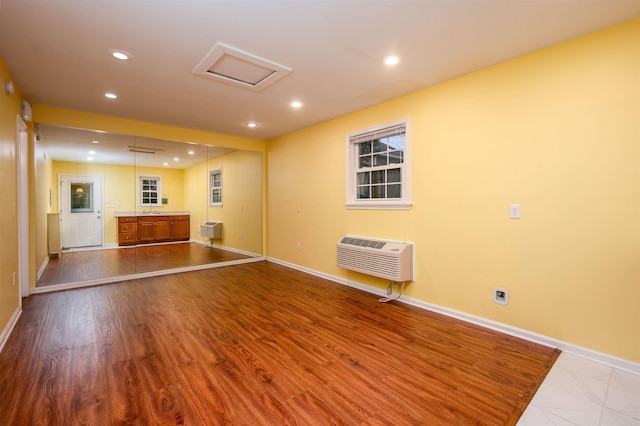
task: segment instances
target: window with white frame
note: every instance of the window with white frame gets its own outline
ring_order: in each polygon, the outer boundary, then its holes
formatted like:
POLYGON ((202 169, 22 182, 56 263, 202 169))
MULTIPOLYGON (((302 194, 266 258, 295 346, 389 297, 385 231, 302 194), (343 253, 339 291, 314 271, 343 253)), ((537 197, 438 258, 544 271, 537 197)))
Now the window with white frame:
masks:
POLYGON ((407 209, 411 207, 410 192, 409 155, 409 119, 405 119, 347 134, 347 207, 351 208, 396 209, 407 209))
POLYGON ((209 171, 209 206, 222 206, 222 169, 218 168, 209 171))
POLYGON ((161 206, 162 196, 162 176, 155 176, 139 175, 139 205, 143 207, 148 206, 161 206))

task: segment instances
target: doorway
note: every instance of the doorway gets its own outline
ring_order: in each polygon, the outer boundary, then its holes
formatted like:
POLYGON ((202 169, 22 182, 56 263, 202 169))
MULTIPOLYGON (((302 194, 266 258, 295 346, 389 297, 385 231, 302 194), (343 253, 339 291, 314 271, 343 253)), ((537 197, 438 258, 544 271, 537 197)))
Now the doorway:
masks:
POLYGON ((103 177, 98 175, 61 175, 59 177, 59 204, 61 227, 61 237, 62 247, 66 249, 73 248, 103 246, 103 218, 102 209, 103 177))

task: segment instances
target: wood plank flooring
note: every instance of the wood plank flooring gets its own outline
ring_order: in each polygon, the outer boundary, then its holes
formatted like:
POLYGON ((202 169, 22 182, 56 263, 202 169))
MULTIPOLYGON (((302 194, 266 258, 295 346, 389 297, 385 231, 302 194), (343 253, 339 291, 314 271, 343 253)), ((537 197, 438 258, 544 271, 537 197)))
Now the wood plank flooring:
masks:
POLYGON ((225 250, 205 246, 201 244, 185 242, 186 243, 143 245, 135 247, 122 247, 99 250, 65 251, 60 258, 51 258, 37 283, 37 287, 52 285, 86 281, 147 272, 208 264, 249 258, 249 256, 225 250))
POLYGON ((399 303, 379 304, 378 297, 272 263, 261 262, 162 276, 74 290, 34 295, 25 300, 24 311, 0 356, 0 418, 7 425, 175 425, 514 425, 557 357, 558 351, 399 303))

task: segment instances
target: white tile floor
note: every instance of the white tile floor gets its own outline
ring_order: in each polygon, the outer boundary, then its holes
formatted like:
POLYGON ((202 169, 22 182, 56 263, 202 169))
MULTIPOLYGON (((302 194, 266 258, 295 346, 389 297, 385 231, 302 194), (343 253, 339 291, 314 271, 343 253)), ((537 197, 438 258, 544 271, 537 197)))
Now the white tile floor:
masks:
POLYGON ((519 426, 563 426, 567 425, 590 426, 640 426, 640 375, 616 369, 606 365, 562 352, 560 356, 547 376, 517 424, 519 426))

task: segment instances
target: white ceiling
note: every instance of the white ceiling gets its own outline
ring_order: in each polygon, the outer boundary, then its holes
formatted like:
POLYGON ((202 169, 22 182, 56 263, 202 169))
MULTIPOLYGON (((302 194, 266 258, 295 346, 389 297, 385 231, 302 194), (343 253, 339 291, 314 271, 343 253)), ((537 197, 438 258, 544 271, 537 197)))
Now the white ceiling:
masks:
POLYGON ((297 0, 282 1, 260 0, 0 0, 0 53, 24 94, 33 103, 238 136, 267 139, 370 106, 571 38, 640 16, 640 0, 297 0), (288 76, 259 92, 194 75, 192 71, 218 41, 293 69, 288 76), (134 59, 123 63, 110 57, 108 49, 121 49, 134 54, 134 59), (400 56, 400 63, 392 68, 383 65, 383 58, 390 53, 400 56), (120 95, 117 100, 108 100, 102 95, 109 90, 120 95), (305 103, 296 111, 288 105, 295 99, 305 103), (244 126, 249 120, 259 123, 253 130, 244 126))

